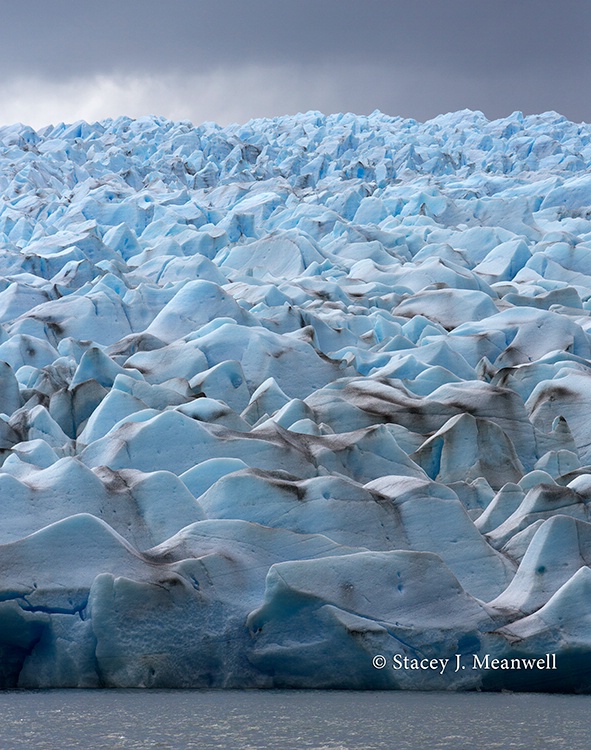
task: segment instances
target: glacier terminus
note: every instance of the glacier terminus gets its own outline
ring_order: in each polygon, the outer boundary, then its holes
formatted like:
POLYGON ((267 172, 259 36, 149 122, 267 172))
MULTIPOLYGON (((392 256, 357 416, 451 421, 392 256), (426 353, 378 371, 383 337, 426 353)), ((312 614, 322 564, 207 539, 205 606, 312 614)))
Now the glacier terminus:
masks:
POLYGON ((572 123, 554 112, 492 120, 466 109, 421 123, 376 112, 368 116, 311 112, 223 127, 147 117, 0 129, 0 687, 323 688, 591 691, 591 125, 572 123))

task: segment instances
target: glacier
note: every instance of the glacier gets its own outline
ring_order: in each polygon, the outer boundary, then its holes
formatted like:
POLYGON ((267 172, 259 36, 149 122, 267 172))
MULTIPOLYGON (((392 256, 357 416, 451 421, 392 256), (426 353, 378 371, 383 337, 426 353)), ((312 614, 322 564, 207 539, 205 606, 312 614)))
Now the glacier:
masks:
POLYGON ((321 688, 591 692, 591 418, 591 125, 574 123, 553 112, 491 120, 467 110, 420 122, 375 112, 368 116, 312 112, 221 127, 149 116, 51 125, 37 131, 21 123, 0 129, 0 688, 97 687, 321 688), (543 659, 554 655, 557 669, 497 669, 495 660, 543 659), (398 669, 414 660, 451 664, 447 669, 398 669))

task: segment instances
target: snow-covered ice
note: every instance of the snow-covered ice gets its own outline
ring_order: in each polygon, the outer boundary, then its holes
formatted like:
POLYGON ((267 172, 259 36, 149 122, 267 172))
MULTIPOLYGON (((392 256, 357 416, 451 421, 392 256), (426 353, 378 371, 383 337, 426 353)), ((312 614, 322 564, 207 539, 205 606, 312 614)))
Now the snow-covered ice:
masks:
POLYGON ((0 687, 332 687, 347 688, 591 690, 584 667, 591 664, 591 197, 591 125, 572 123, 555 113, 488 121, 480 112, 462 111, 421 123, 374 112, 371 116, 304 114, 222 127, 149 117, 51 125, 39 131, 20 124, 0 129, 0 687), (375 669, 374 655, 425 660, 541 658, 555 653, 558 670, 375 669))

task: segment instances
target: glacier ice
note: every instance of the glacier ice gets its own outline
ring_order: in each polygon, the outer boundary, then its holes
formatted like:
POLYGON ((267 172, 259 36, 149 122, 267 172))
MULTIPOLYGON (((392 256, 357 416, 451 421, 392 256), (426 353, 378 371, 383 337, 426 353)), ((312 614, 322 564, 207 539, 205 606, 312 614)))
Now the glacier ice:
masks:
POLYGON ((308 113, 223 127, 150 117, 52 125, 37 131, 20 124, 0 130, 0 687, 303 687, 591 691, 591 629, 589 609, 591 544, 591 128, 552 113, 488 121, 481 113, 463 111, 422 123, 388 116, 308 113), (556 671, 376 669, 373 656, 449 660, 533 658, 556 654, 556 671))

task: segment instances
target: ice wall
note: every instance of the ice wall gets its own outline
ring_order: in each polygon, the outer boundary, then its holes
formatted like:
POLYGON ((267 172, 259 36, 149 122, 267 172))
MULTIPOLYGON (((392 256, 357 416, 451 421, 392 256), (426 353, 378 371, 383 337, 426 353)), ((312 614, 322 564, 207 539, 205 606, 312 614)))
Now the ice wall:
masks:
POLYGON ((591 559, 591 126, 571 123, 554 113, 489 121, 480 113, 463 111, 422 123, 374 113, 368 117, 311 113, 220 128, 150 117, 48 127, 38 132, 21 125, 0 128, 0 687, 99 686, 219 687, 508 688, 588 691, 591 637, 587 602, 591 559), (555 653, 558 669, 508 670, 490 668, 490 659, 543 657, 555 653), (447 669, 391 668, 393 659, 451 659, 447 669), (454 672, 456 653, 466 662, 489 665, 454 672), (388 667, 377 670, 371 660, 385 654, 388 667))

